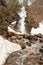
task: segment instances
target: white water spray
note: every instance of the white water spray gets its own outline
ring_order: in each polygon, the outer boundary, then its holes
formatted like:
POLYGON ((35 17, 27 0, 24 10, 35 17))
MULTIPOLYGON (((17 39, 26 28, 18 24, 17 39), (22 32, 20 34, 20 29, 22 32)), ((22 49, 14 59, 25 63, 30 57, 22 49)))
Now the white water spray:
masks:
POLYGON ((25 27, 25 23, 24 20, 25 22, 26 12, 24 5, 21 9, 22 10, 18 13, 21 18, 19 21, 20 27, 19 25, 20 28, 19 29, 22 33, 26 33, 25 27))

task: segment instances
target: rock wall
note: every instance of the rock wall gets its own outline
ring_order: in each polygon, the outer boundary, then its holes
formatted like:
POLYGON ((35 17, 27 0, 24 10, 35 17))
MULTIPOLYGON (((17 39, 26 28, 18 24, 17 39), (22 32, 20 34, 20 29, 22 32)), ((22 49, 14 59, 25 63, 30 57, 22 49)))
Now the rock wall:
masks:
POLYGON ((0 35, 2 35, 8 33, 7 27, 13 22, 16 21, 20 20, 19 19, 19 14, 18 16, 17 12, 12 13, 9 9, 8 6, 8 4, 9 0, 0 0, 0 35))
POLYGON ((37 28, 40 21, 41 23, 43 20, 43 0, 37 0, 30 5, 31 6, 26 6, 27 15, 26 20, 26 22, 28 23, 28 27, 29 26, 32 28, 33 27, 37 28))

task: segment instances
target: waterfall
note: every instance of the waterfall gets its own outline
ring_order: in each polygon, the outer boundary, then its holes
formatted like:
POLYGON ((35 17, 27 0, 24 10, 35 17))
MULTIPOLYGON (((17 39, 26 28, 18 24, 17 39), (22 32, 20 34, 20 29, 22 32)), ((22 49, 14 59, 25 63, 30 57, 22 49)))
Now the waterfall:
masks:
MULTIPOLYGON (((24 2, 23 4, 24 0, 19 0, 20 2, 21 4, 22 2, 22 7, 19 13, 18 13, 21 18, 19 21, 18 25, 17 26, 19 30, 20 31, 22 32, 20 33, 26 33, 25 24, 26 24, 25 21, 26 13, 27 13, 25 9, 24 2)), ((28 2, 29 6, 31 4, 30 1, 30 0, 28 2)))
MULTIPOLYGON (((18 14, 20 17, 21 18, 18 22, 18 23, 15 28, 21 32, 22 33, 27 33, 30 32, 26 30, 28 30, 28 27, 27 29, 25 25, 27 25, 27 23, 25 23, 25 19, 27 15, 26 16, 27 13, 25 9, 24 2, 23 4, 24 0, 19 0, 19 1, 22 5, 22 7, 19 12, 18 14)), ((28 1, 28 5, 31 5, 33 3, 29 0, 28 1)))
POLYGON ((25 21, 24 23, 26 15, 25 7, 24 6, 20 9, 22 10, 18 13, 21 18, 19 21, 20 27, 19 25, 20 28, 19 29, 22 33, 26 33, 25 26, 25 21))
POLYGON ((18 14, 20 17, 20 21, 19 19, 17 26, 16 24, 16 29, 20 31, 22 33, 26 33, 25 26, 25 21, 26 13, 25 6, 22 6, 22 7, 18 14))

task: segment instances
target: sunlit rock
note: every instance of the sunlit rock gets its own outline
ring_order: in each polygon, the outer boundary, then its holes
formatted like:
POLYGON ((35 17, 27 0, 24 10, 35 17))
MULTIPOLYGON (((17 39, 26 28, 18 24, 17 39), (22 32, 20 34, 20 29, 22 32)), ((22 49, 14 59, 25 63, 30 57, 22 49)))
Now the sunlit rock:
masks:
POLYGON ((43 21, 43 0, 35 0, 30 6, 26 6, 27 14, 26 20, 27 24, 27 26, 29 30, 30 32, 32 28, 32 27, 36 28, 40 25, 38 24, 43 21), (29 29, 29 28, 30 28, 31 29, 29 29))
POLYGON ((43 24, 41 23, 39 23, 39 27, 35 29, 34 26, 31 31, 32 36, 33 34, 37 34, 41 33, 43 36, 43 29, 42 31, 43 27, 43 24))

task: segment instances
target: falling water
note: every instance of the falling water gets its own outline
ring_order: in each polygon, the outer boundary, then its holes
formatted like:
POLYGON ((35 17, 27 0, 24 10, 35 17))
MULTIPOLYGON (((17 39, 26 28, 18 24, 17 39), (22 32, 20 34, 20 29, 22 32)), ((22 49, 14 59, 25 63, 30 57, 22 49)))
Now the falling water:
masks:
POLYGON ((26 33, 25 26, 25 24, 24 20, 25 22, 26 12, 25 7, 23 6, 18 14, 19 14, 20 18, 21 18, 18 23, 16 27, 21 33, 26 33))
MULTIPOLYGON (((23 4, 23 0, 19 0, 20 2, 21 4, 22 2, 22 7, 18 14, 19 14, 20 18, 21 18, 18 22, 18 23, 15 28, 21 32, 22 33, 28 33, 27 29, 29 28, 26 28, 25 24, 26 25, 28 24, 26 23, 25 23, 25 19, 27 15, 26 16, 27 13, 25 9, 25 6, 23 4)), ((28 0, 28 5, 31 5, 32 1, 31 3, 30 0, 28 0)))
POLYGON ((21 18, 19 22, 20 24, 20 29, 19 29, 22 33, 26 33, 25 26, 25 21, 24 23, 26 15, 25 7, 24 6, 20 9, 22 10, 18 13, 21 18))
POLYGON ((28 6, 30 6, 32 4, 30 0, 28 2, 28 6))

